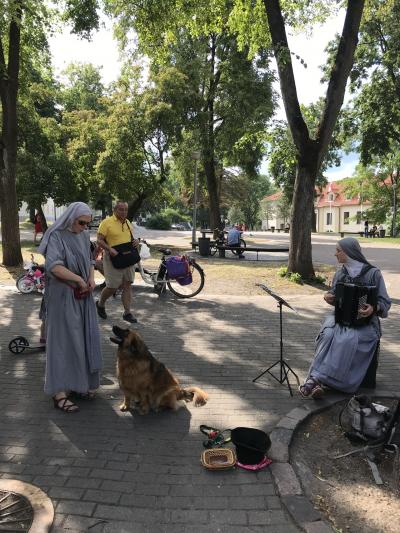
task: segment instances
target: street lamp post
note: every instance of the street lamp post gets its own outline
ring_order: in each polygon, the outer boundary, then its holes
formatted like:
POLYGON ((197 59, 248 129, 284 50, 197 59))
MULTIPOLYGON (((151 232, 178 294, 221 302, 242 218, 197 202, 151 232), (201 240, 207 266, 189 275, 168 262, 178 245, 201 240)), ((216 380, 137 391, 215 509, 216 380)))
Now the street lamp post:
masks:
POLYGON ((395 237, 396 235, 396 219, 397 203, 396 188, 397 184, 395 183, 392 184, 393 194, 393 208, 392 227, 392 237, 395 237))
POLYGON ((195 162, 194 182, 193 201, 193 205, 192 228, 192 246, 195 246, 196 241, 197 243, 196 237, 197 215, 197 165, 201 155, 199 151, 195 151, 190 155, 195 162))

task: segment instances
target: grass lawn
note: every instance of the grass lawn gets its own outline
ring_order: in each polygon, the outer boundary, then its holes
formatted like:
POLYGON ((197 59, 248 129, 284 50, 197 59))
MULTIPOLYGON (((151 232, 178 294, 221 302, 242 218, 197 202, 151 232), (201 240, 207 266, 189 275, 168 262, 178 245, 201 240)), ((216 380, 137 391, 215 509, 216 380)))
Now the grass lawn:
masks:
POLYGON ((379 245, 392 244, 396 244, 400 246, 400 236, 396 237, 392 237, 376 238, 371 238, 359 237, 358 240, 362 243, 373 243, 379 245))
MULTIPOLYGON (((208 258, 199 257, 198 262, 204 270, 206 277, 206 282, 202 294, 225 294, 249 296, 265 294, 263 290, 256 286, 256 283, 263 283, 283 294, 315 294, 327 290, 327 286, 323 284, 309 284, 299 285, 279 276, 278 271, 285 263, 258 261, 240 261, 236 259, 221 259, 217 257, 208 258)), ((23 272, 23 267, 5 267, 0 264, 0 284, 13 285, 18 276, 23 272)), ((30 241, 21 241, 24 261, 29 261, 32 253, 35 260, 40 264, 44 262, 43 257, 37 252, 37 248, 30 241)), ((328 284, 333 276, 335 268, 327 265, 315 265, 316 273, 326 278, 328 284)), ((152 268, 158 268, 161 254, 153 248, 151 258, 143 262, 144 266, 152 268)), ((185 250, 178 248, 170 247, 174 255, 183 254, 185 250)), ((102 279, 101 274, 96 274, 98 280, 102 279)), ((0 261, 2 256, 0 244, 0 261)))

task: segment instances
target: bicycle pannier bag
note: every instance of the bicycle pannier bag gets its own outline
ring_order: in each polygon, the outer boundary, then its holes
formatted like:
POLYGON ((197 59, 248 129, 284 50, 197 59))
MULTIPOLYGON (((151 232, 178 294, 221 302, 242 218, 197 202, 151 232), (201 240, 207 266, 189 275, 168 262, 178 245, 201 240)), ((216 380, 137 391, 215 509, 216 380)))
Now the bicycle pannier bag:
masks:
POLYGON ((174 279, 177 280, 179 284, 184 285, 190 284, 192 282, 192 278, 191 274, 188 259, 184 256, 171 256, 165 260, 169 280, 170 279, 174 279))
POLYGON ((110 255, 110 259, 113 266, 117 269, 121 269, 129 267, 134 265, 140 261, 140 257, 139 252, 137 248, 133 246, 132 242, 128 242, 113 247, 119 254, 115 256, 110 255))

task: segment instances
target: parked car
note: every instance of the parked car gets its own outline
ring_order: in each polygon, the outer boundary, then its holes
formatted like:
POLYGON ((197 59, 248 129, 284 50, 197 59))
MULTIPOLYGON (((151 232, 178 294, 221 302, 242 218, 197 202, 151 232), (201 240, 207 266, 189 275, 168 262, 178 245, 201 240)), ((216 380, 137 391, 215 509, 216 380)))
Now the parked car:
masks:
POLYGON ((100 215, 95 215, 92 219, 92 220, 89 224, 89 228, 95 228, 99 227, 100 224, 102 220, 102 216, 100 215))
POLYGON ((188 222, 182 222, 180 223, 175 223, 171 225, 171 229, 174 230, 187 231, 191 230, 191 224, 188 222))

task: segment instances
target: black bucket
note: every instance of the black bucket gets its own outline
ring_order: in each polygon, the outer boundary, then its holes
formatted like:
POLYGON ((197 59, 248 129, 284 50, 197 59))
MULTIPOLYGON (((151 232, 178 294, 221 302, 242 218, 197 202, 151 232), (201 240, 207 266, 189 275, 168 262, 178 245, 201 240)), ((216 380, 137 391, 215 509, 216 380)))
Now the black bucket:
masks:
POLYGON ((269 436, 264 432, 258 429, 243 427, 238 427, 231 430, 231 441, 235 444, 238 461, 243 464, 257 464, 261 462, 270 446, 272 445, 269 436))

